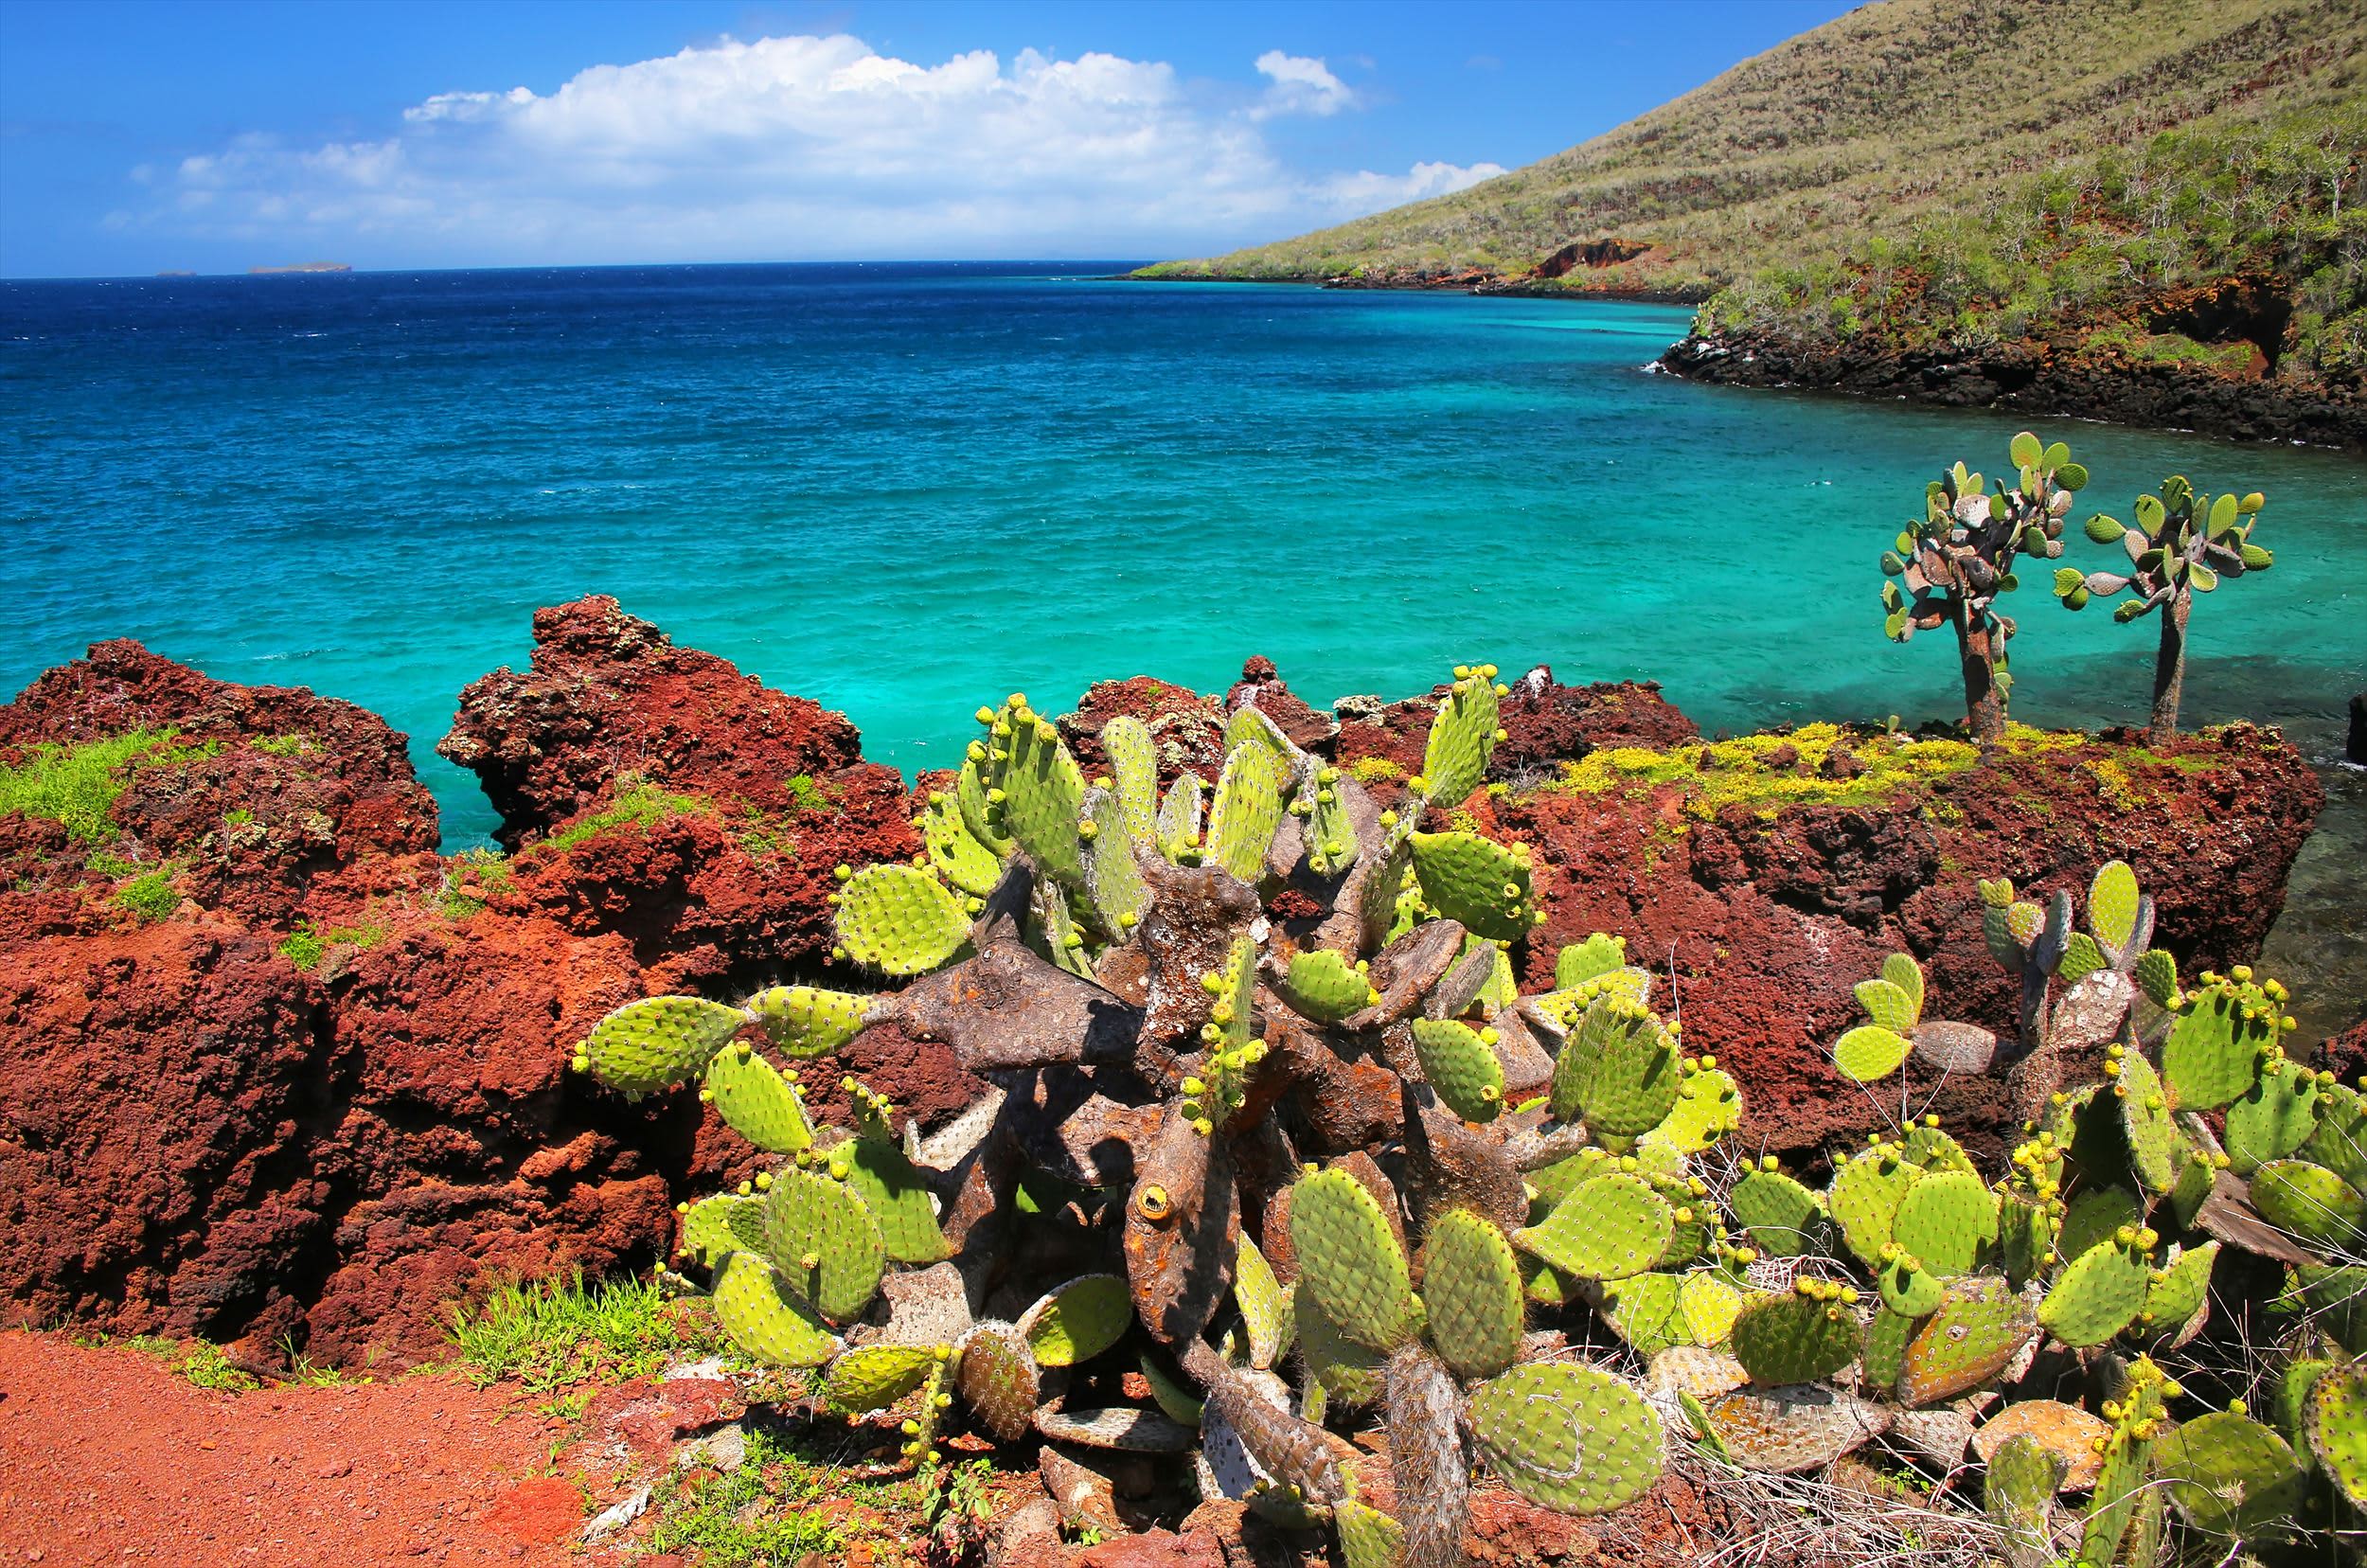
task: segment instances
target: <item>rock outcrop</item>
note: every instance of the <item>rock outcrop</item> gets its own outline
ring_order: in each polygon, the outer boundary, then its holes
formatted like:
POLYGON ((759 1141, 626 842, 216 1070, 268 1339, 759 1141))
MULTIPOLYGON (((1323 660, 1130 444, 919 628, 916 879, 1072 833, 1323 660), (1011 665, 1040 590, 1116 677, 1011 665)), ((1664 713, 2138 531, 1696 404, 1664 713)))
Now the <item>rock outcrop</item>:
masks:
MULTIPOLYGON (((442 750, 479 771, 503 815, 506 854, 437 855, 435 812, 397 734, 368 713, 295 689, 226 686, 123 642, 45 675, 0 713, 0 763, 144 733, 80 834, 44 813, 0 817, 0 1314, 241 1340, 256 1356, 291 1342, 325 1362, 399 1363, 435 1349, 448 1304, 501 1277, 645 1267, 668 1242, 674 1203, 746 1173, 749 1152, 686 1093, 629 1104, 564 1075, 567 1050, 603 1012, 634 996, 684 989, 730 998, 775 979, 826 972, 832 867, 913 855, 912 800, 892 770, 863 762, 854 727, 595 598, 540 613, 532 667, 472 684, 442 750)), ((1455 811, 1536 846, 1547 923, 1524 961, 1539 983, 1558 942, 1604 928, 1666 976, 1690 1042, 1734 1068, 1753 1098, 1752 1144, 1806 1156, 1871 1124, 1867 1101, 1830 1075, 1824 1049, 1854 1018, 1849 986, 1899 946, 1925 959, 1936 1010, 2000 1025, 2007 998, 1978 940, 1973 881, 2003 873, 2044 893, 2122 854, 2162 902, 2162 936, 2185 964, 2237 962, 2257 949, 2321 796, 2314 775, 2273 736, 2238 725, 2149 752, 2133 738, 2022 733, 1984 762, 1955 746, 1946 767, 1902 769, 1880 732, 1804 731, 1717 751, 1652 685, 1563 686, 1541 668, 1512 681, 1490 784, 1455 811)), ((1092 772, 1107 718, 1132 712, 1161 736, 1163 764, 1212 772, 1227 713, 1253 701, 1394 801, 1418 766, 1430 700, 1346 699, 1326 716, 1256 660, 1221 700, 1145 677, 1098 685, 1061 724, 1092 772)), ((934 1127, 986 1091, 943 1050, 881 1028, 854 1042, 840 1062, 934 1127)), ((1978 1122, 1997 1111, 1978 1083, 1949 1085, 1938 1107, 1978 1122)))

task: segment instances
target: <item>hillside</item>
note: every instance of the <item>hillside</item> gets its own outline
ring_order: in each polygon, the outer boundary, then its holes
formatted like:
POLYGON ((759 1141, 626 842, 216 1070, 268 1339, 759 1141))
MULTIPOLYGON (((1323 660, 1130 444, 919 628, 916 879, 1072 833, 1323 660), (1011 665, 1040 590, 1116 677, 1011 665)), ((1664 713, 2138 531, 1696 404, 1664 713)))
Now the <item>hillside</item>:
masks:
MULTIPOLYGON (((2085 407, 2095 383, 2194 371, 2284 409, 2302 399, 2304 434, 2357 440, 2367 336, 2367 0, 1881 0, 1738 65, 1700 88, 1592 141, 1464 191, 1261 248, 1146 269, 1146 276, 1565 292, 1706 302, 1676 368, 1730 379, 1852 384, 1977 401, 2050 401, 2109 416, 2165 418, 2154 408, 2085 407)), ((2184 420, 2243 430, 2246 419, 2221 408, 2184 420)))

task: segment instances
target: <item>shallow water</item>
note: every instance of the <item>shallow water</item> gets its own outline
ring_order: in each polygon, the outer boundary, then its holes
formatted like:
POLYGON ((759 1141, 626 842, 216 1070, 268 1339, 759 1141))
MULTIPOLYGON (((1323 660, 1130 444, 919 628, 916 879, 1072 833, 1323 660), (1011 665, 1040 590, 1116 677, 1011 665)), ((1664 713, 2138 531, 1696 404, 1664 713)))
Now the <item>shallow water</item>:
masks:
MULTIPOLYGON (((718 267, 0 284, 1 689, 12 690, 97 638, 125 634, 230 681, 299 683, 375 708, 407 732, 455 846, 483 837, 494 819, 471 777, 432 754, 469 679, 528 653, 530 610, 595 590, 775 684, 850 713, 873 757, 913 771, 951 759, 979 702, 1016 688, 1065 704, 1093 678, 1149 671, 1213 690, 1261 651, 1310 700, 1423 688, 1460 660, 1551 665, 1563 680, 1651 677, 1705 726, 1960 711, 1942 638, 1896 649, 1880 636, 1876 558, 1945 461, 1999 469, 2014 418, 1690 385, 1640 368, 1684 330, 1684 312, 1642 306, 1216 285, 1146 285, 1009 264, 718 267)), ((2083 499, 2116 510, 2168 472, 2271 497, 2259 535, 2278 562, 2199 606, 2187 689, 2189 719, 2271 718, 2321 757, 2339 752, 2343 703, 2367 683, 2367 466, 2340 455, 2060 422, 2096 480, 2083 499)), ((2019 597, 2017 715, 2046 723, 2133 721, 2145 710, 2152 630, 2056 608, 2039 571, 2019 597)), ((2311 900, 2358 947, 2356 862, 2319 866, 2311 900)), ((2367 954, 2327 976, 2367 1006, 2367 954)))

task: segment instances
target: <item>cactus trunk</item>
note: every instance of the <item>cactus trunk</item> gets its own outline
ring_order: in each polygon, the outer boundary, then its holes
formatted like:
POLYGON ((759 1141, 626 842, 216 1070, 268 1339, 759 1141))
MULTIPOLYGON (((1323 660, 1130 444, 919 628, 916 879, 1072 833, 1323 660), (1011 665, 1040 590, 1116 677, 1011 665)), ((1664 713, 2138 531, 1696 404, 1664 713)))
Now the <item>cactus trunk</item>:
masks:
POLYGON ((2161 636, 2156 661, 2149 745, 2163 746, 2176 739, 2183 673, 2186 633, 2192 599, 2182 591, 2162 607, 2161 636))
POLYGON ((2005 698, 1996 680, 1994 632, 1959 601, 1953 608, 1967 708, 1967 720, 1975 743, 1991 745, 2002 739, 2005 719, 2005 698))
POLYGON ((1458 1420, 1456 1387, 1441 1363, 1418 1343, 1398 1350, 1389 1362, 1387 1390, 1392 1469, 1398 1517, 1406 1530, 1403 1568, 1459 1568, 1465 1561, 1462 1544, 1469 1481, 1458 1420))

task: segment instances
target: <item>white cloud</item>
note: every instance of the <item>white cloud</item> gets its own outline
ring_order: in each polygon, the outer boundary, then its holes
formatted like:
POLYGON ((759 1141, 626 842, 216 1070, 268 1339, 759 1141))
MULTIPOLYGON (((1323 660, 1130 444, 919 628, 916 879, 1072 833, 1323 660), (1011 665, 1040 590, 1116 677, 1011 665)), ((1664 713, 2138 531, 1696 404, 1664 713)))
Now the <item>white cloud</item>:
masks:
POLYGON ((1356 98, 1321 62, 1270 51, 1255 62, 1269 86, 1252 105, 1184 83, 1167 64, 1089 52, 1071 60, 972 51, 929 66, 881 54, 852 36, 731 40, 631 64, 592 66, 551 91, 447 91, 412 107, 382 136, 302 148, 254 134, 155 170, 141 227, 383 264, 894 257, 1177 254, 1288 234, 1485 179, 1498 167, 1417 163, 1406 174, 1291 170, 1264 138, 1259 122, 1279 112, 1334 115, 1356 98))
POLYGON ((1355 103, 1353 92, 1331 72, 1323 59, 1290 56, 1278 49, 1268 50, 1255 61, 1255 69, 1272 81, 1262 103, 1253 113, 1254 118, 1287 113, 1306 113, 1326 117, 1355 103))

